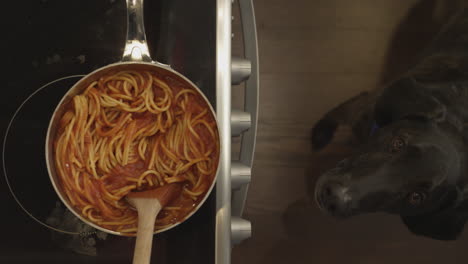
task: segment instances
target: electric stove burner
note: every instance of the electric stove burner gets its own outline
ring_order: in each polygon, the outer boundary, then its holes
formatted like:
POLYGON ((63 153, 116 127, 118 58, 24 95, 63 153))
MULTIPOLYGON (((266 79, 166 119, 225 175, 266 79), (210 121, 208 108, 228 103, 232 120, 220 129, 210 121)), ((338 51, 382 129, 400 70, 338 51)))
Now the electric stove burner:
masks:
POLYGON ((3 165, 5 178, 9 189, 15 200, 28 216, 36 222, 53 230, 70 234, 95 234, 95 229, 83 223, 68 210, 56 194, 49 179, 45 159, 45 141, 49 120, 61 98, 83 75, 73 75, 57 79, 41 87, 29 96, 18 108, 9 122, 3 144, 3 165))
MULTIPOLYGON (((63 96, 83 75, 73 75, 57 79, 41 87, 31 94, 19 107, 13 115, 8 125, 3 142, 3 164, 5 179, 12 196, 21 209, 28 215, 31 220, 53 231, 48 239, 62 248, 73 251, 81 255, 107 258, 112 255, 120 259, 130 257, 133 242, 133 238, 115 236, 111 236, 84 223, 66 208, 52 186, 47 170, 45 156, 45 140, 50 119, 56 107, 63 96), (120 248, 117 254, 115 248, 120 248)), ((213 231, 214 217, 206 218, 210 214, 215 201, 214 190, 205 203, 196 214, 176 228, 157 235, 154 240, 157 246, 154 250, 160 257, 169 255, 181 259, 174 251, 181 246, 192 249, 187 256, 203 255, 205 260, 213 251, 213 243, 195 244, 195 241, 211 241, 214 237, 213 231), (193 239, 183 239, 188 236, 193 239)), ((181 257, 185 259, 189 261, 190 257, 181 257)))

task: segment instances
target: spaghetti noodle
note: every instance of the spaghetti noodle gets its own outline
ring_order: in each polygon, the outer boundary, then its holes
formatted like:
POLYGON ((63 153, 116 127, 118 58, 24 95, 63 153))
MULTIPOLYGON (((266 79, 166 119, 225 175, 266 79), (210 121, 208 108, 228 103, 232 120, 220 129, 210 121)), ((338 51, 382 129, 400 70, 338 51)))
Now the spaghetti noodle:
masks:
POLYGON ((136 232, 137 214, 123 198, 131 191, 144 190, 172 183, 180 183, 184 185, 182 195, 163 208, 156 221, 155 229, 162 229, 184 219, 205 196, 215 176, 219 157, 219 139, 214 117, 203 97, 194 88, 187 88, 182 85, 170 85, 164 77, 150 71, 120 71, 102 77, 88 86, 84 93, 74 96, 60 120, 59 127, 54 143, 55 165, 62 188, 69 201, 85 218, 98 225, 111 230, 124 233, 136 232))

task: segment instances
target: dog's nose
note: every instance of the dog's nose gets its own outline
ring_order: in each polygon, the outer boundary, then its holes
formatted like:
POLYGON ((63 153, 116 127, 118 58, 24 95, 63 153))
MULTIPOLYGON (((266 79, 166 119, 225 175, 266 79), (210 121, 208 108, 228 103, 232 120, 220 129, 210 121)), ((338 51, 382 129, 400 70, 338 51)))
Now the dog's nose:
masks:
POLYGON ((349 212, 352 199, 348 188, 338 183, 334 182, 329 182, 322 185, 319 189, 317 193, 317 201, 322 209, 327 211, 331 214, 335 216, 346 216, 349 212))

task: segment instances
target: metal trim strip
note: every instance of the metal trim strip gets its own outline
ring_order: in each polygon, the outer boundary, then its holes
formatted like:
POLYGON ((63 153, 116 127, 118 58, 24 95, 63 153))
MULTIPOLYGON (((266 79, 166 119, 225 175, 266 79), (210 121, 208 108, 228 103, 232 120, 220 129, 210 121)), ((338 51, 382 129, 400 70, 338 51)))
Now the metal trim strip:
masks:
POLYGON ((231 0, 217 0, 216 33, 216 109, 219 126, 219 131, 221 142, 220 165, 216 188, 216 213, 215 264, 229 264, 231 260, 231 171, 231 87, 231 21, 232 7, 231 0))

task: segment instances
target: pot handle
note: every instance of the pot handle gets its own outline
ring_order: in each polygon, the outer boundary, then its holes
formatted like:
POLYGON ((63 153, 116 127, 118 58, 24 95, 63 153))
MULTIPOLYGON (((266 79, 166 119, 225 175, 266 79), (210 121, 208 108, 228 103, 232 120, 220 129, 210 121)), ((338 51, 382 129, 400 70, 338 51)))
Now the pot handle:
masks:
POLYGON ((126 0, 127 6, 127 31, 126 42, 122 58, 122 61, 137 61, 152 62, 147 44, 144 25, 143 8, 143 4, 144 0, 126 0))

